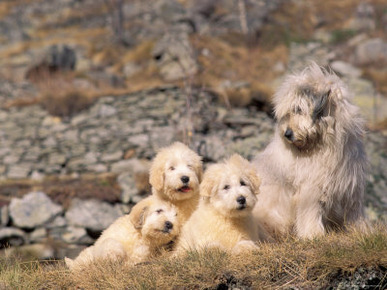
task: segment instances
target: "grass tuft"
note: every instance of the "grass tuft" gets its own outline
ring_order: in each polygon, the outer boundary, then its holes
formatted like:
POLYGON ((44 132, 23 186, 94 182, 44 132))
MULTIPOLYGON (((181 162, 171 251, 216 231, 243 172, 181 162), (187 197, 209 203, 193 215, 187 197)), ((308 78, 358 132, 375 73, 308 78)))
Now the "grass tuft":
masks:
POLYGON ((5 289, 21 288, 110 289, 226 289, 231 287, 256 289, 265 288, 283 289, 296 288, 319 288, 354 287, 361 284, 366 287, 384 289, 387 285, 386 275, 387 263, 387 229, 385 225, 378 225, 367 231, 353 229, 346 232, 334 233, 312 240, 300 240, 290 237, 278 243, 263 243, 258 250, 233 255, 219 249, 204 249, 200 251, 188 251, 179 257, 166 257, 133 266, 129 266, 122 261, 99 261, 74 274, 65 268, 63 261, 58 261, 48 264, 35 261, 26 263, 19 260, 4 258, 0 261, 0 280, 5 289))

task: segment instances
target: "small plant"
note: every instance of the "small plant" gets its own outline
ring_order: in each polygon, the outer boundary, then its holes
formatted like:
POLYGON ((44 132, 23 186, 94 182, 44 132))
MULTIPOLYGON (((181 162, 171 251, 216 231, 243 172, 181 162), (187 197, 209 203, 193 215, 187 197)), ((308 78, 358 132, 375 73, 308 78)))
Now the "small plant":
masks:
POLYGON ((347 29, 336 29, 338 30, 333 30, 331 34, 332 35, 331 42, 334 44, 338 44, 343 42, 346 41, 357 34, 355 30, 347 29))

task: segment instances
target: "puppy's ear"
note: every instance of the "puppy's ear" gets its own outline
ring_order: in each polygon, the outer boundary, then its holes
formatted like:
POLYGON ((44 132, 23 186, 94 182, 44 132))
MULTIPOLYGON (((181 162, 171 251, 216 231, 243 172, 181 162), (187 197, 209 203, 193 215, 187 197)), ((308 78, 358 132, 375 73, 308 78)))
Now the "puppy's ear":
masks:
POLYGON ((150 206, 152 202, 149 198, 148 198, 141 201, 134 206, 131 211, 129 217, 132 224, 134 225, 135 229, 141 229, 145 221, 150 206))
POLYGON ((261 181, 256 171, 252 168, 251 168, 247 170, 248 179, 249 181, 253 192, 254 192, 255 195, 258 195, 260 192, 259 188, 260 188, 261 181))
POLYGON ((221 172, 221 168, 219 164, 214 164, 209 167, 204 174, 202 182, 200 184, 200 195, 206 197, 210 197, 210 196, 215 194, 217 189, 217 185, 219 182, 220 177, 219 173, 221 172))
POLYGON ((149 181, 152 187, 158 192, 159 192, 163 189, 164 185, 164 178, 165 162, 166 162, 165 158, 163 158, 164 153, 163 152, 159 152, 155 158, 150 169, 150 177, 149 181))
POLYGON ((261 182, 256 170, 255 169, 248 160, 244 158, 238 154, 233 154, 235 155, 232 155, 229 161, 232 164, 238 167, 246 176, 249 182, 249 184, 252 190, 256 195, 259 194, 259 189, 261 182))

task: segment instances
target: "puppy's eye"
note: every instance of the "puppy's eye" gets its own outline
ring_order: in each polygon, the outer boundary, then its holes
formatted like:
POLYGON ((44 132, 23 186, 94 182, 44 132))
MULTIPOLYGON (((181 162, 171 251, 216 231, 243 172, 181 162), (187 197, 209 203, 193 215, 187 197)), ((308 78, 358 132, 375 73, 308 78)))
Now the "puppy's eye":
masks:
POLYGON ((231 187, 229 185, 225 185, 223 189, 226 190, 227 190, 231 187))
POLYGON ((303 113, 302 112, 301 108, 302 107, 299 106, 295 107, 294 112, 294 113, 299 114, 303 113))
POLYGON ((241 187, 242 186, 246 186, 246 184, 242 179, 240 182, 241 187))
POLYGON ((163 212, 163 209, 159 209, 155 211, 158 213, 159 214, 163 212))
POLYGON ((169 166, 169 170, 173 171, 174 169, 175 171, 175 167, 171 166, 170 168, 169 166))

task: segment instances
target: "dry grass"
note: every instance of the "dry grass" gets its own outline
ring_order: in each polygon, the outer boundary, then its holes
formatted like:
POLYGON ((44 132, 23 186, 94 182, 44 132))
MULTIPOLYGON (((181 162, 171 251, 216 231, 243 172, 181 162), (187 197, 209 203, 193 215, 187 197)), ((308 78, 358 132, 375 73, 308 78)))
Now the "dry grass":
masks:
POLYGON ((66 270, 62 261, 56 262, 48 266, 34 262, 25 263, 18 261, 5 260, 0 269, 0 280, 4 289, 12 289, 16 286, 23 289, 164 289, 226 289, 231 286, 236 287, 248 287, 254 289, 270 288, 274 289, 297 288, 305 289, 333 287, 343 280, 355 280, 355 271, 363 271, 365 283, 375 283, 372 289, 384 289, 387 285, 386 271, 387 267, 387 230, 385 225, 379 225, 365 233, 354 230, 344 233, 334 233, 318 239, 307 241, 297 240, 290 238, 276 244, 262 244, 259 250, 243 253, 237 256, 232 256, 228 253, 215 249, 206 249, 200 252, 188 252, 181 257, 169 258, 165 257, 148 263, 144 263, 129 267, 120 262, 114 262, 101 261, 89 266, 81 272, 73 274, 66 270), (376 278, 372 281, 366 279, 367 271, 376 273, 376 278))
POLYGON ((225 100, 231 104, 229 105, 243 106, 250 103, 258 94, 262 100, 268 101, 273 93, 270 82, 282 73, 276 72, 272 69, 278 61, 286 65, 288 50, 284 45, 280 45, 274 48, 268 49, 262 49, 258 47, 249 47, 245 41, 235 36, 232 38, 223 39, 214 37, 196 36, 192 38, 192 42, 199 54, 198 59, 202 69, 200 73, 195 79, 195 83, 206 87, 215 91, 225 100), (248 86, 242 89, 222 88, 221 85, 224 80, 229 80, 232 82, 244 81, 248 83, 248 86))
MULTIPOLYGON (((119 200, 121 191, 120 187, 116 181, 117 176, 113 174, 102 174, 100 175, 83 175, 79 178, 63 177, 54 176, 48 177, 42 181, 33 181, 29 179, 25 180, 8 180, 0 183, 0 206, 9 203, 12 198, 16 197, 20 198, 32 191, 43 191, 55 202, 62 205, 64 208, 68 208, 73 198, 87 199, 94 198, 113 203, 119 200)), ((144 186, 139 176, 136 180, 140 183, 135 185, 141 190, 144 186)))

